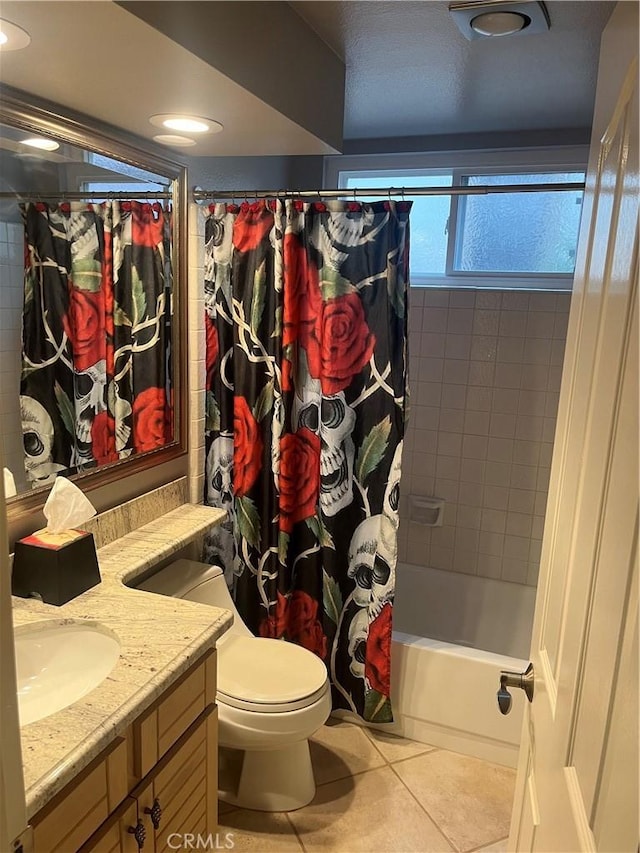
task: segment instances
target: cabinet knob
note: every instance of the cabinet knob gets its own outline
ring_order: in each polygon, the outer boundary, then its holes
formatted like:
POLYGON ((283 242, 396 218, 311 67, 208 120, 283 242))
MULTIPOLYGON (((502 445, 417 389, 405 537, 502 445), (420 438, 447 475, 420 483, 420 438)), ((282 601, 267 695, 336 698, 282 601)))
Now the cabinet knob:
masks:
POLYGON ((146 831, 143 823, 139 819, 135 827, 130 826, 127 831, 129 834, 133 834, 140 851, 144 846, 146 838, 146 831))
POLYGON ((153 826, 155 830, 159 830, 162 814, 162 809, 158 798, 155 799, 151 808, 147 807, 144 808, 144 813, 150 815, 153 826))

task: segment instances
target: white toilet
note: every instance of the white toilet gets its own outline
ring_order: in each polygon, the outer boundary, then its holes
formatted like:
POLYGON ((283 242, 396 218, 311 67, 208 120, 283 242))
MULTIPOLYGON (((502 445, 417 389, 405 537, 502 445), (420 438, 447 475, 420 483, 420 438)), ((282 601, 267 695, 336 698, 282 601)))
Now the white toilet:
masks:
POLYGON ((137 584, 138 589, 220 607, 232 611, 234 619, 233 627, 218 640, 217 700, 219 717, 219 745, 241 751, 241 767, 231 790, 219 789, 219 799, 238 806, 265 811, 290 811, 307 805, 315 796, 315 785, 307 739, 324 724, 331 711, 331 693, 325 665, 317 656, 302 647, 279 640, 254 637, 242 621, 231 598, 221 569, 182 558, 137 584))

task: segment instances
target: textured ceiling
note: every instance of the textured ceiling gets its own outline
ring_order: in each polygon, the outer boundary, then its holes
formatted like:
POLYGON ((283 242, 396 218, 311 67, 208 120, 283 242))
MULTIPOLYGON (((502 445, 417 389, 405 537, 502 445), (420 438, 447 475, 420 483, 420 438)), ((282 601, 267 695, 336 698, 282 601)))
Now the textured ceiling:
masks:
POLYGON ((613 9, 614 2, 547 2, 552 27, 548 33, 468 41, 460 33, 448 12, 448 2, 333 2, 306 0, 290 4, 347 63, 344 139, 363 139, 421 135, 585 128, 591 125, 601 31, 613 9))

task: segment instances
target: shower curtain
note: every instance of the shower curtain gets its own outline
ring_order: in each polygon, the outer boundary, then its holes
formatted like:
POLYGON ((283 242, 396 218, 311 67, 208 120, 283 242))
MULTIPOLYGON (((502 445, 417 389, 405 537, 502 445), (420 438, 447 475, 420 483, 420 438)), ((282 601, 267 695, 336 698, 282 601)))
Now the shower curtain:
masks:
POLYGON ((333 686, 334 707, 352 710, 368 721, 391 722, 390 685, 391 626, 397 549, 398 493, 405 417, 407 340, 406 323, 410 203, 390 201, 364 205, 344 202, 310 203, 292 200, 210 206, 205 228, 206 422, 206 503, 228 509, 230 520, 207 539, 205 559, 223 566, 241 616, 255 634, 297 642, 325 660, 333 686))
POLYGON ((132 201, 109 201, 101 204, 65 203, 54 205, 35 203, 20 205, 25 229, 25 270, 20 397, 27 481, 34 487, 53 481, 57 473, 86 469, 163 446, 172 439, 170 340, 171 282, 170 235, 170 212, 155 204, 132 201))

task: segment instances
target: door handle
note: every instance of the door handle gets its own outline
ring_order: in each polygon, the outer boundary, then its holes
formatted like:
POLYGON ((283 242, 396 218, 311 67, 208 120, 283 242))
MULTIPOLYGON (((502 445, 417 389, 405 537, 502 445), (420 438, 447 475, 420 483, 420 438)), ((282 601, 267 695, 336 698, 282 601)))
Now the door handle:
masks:
POLYGON ((497 698, 500 712, 504 715, 510 713, 512 702, 512 697, 507 687, 523 689, 530 703, 532 702, 534 693, 534 668, 532 663, 529 663, 527 669, 521 673, 506 671, 501 671, 500 678, 500 687, 497 693, 497 698))

